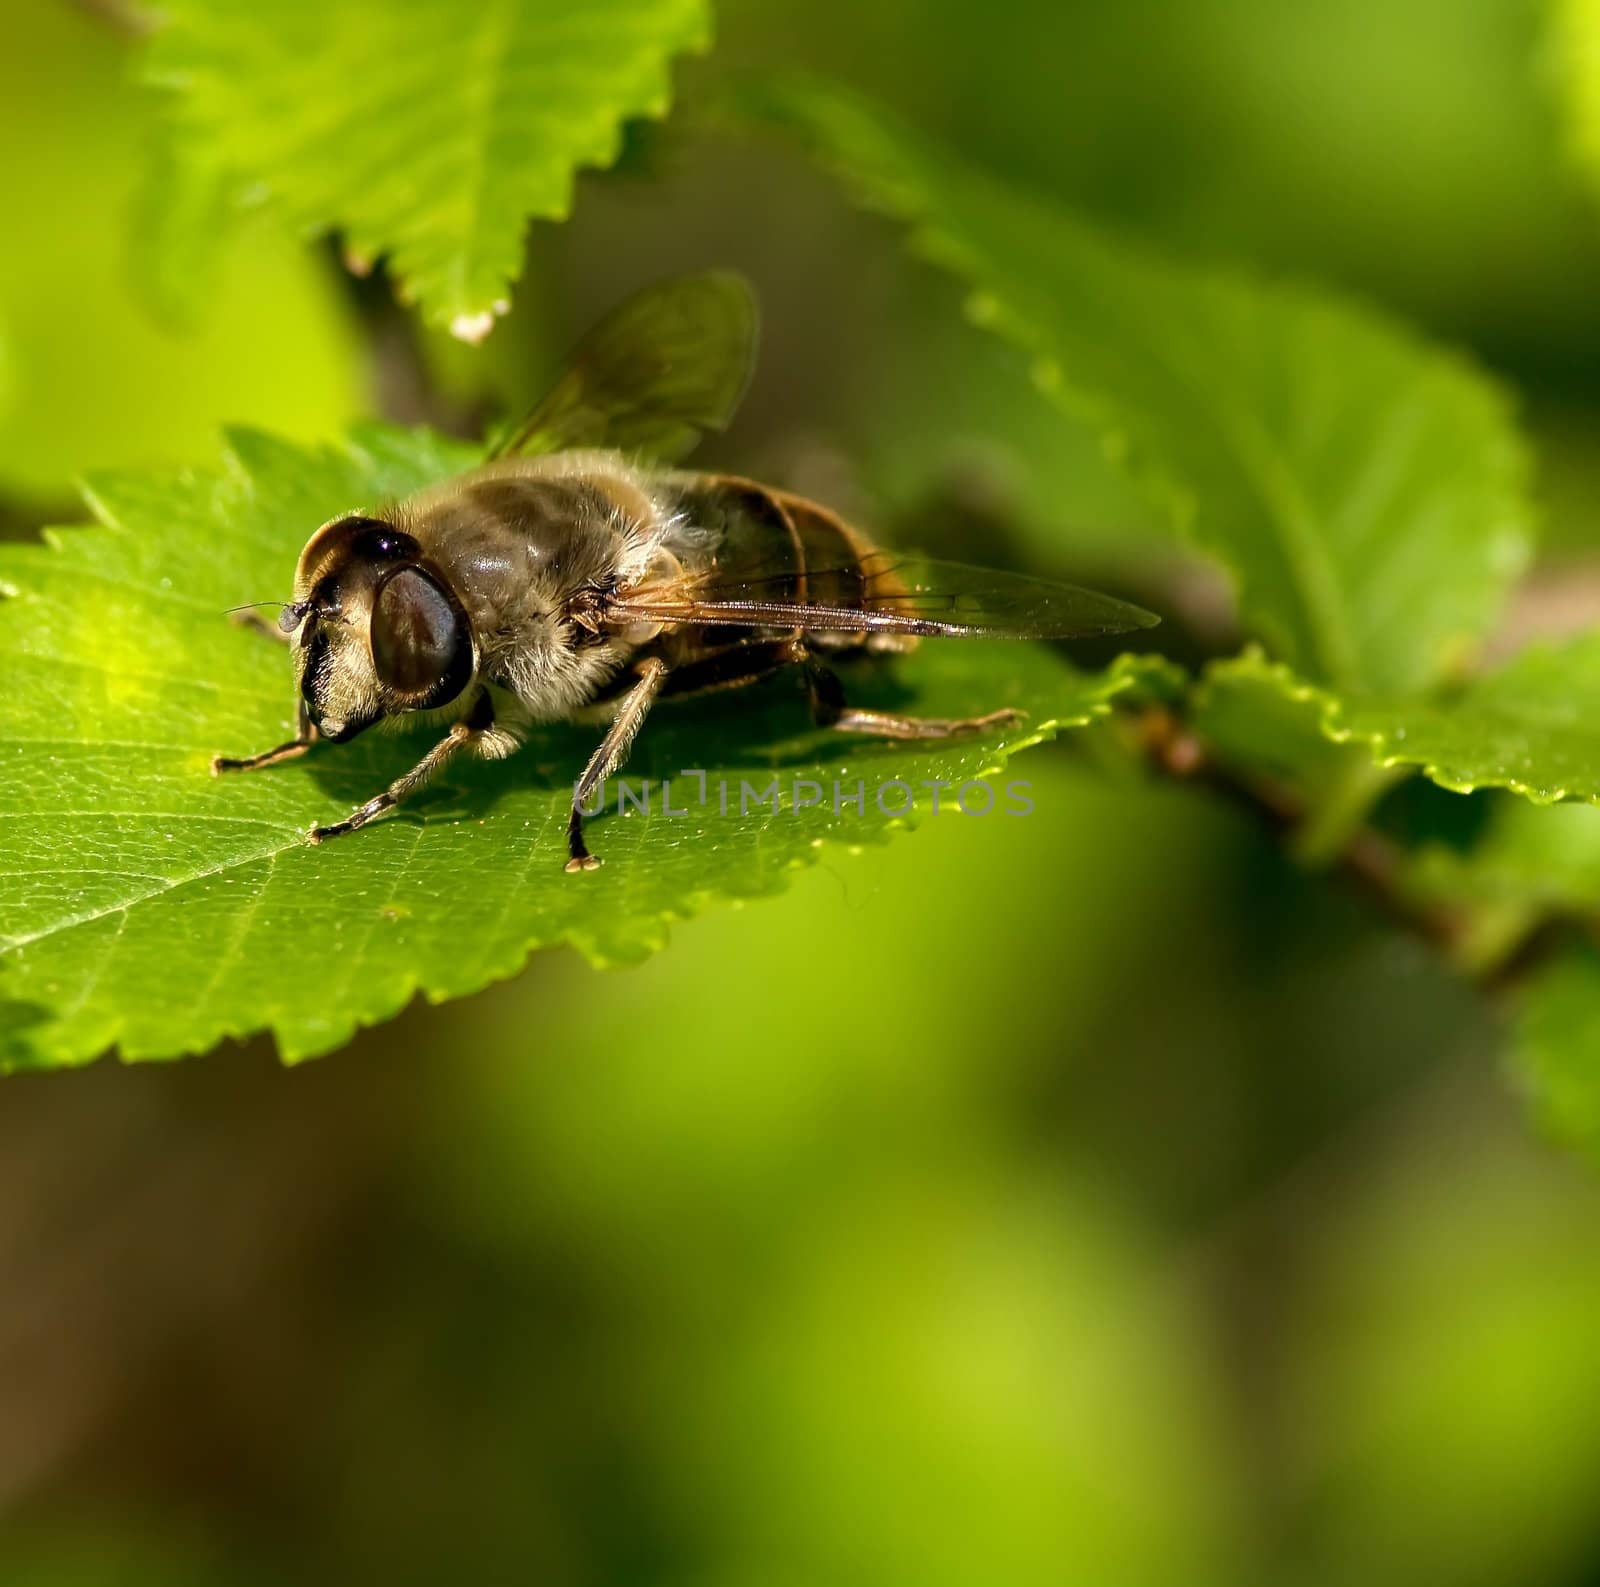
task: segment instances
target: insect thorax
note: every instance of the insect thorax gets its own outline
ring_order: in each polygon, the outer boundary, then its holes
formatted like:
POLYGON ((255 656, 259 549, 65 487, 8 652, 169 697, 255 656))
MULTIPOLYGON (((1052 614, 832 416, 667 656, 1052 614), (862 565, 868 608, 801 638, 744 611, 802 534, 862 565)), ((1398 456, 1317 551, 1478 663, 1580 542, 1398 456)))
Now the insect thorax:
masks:
POLYGON ((489 681, 511 689, 538 719, 567 715, 586 703, 628 657, 628 644, 583 628, 567 615, 586 593, 636 581, 662 556, 672 512, 639 472, 613 453, 573 453, 534 459, 508 459, 459 478, 407 502, 398 517, 454 586, 478 636, 480 673, 489 681))

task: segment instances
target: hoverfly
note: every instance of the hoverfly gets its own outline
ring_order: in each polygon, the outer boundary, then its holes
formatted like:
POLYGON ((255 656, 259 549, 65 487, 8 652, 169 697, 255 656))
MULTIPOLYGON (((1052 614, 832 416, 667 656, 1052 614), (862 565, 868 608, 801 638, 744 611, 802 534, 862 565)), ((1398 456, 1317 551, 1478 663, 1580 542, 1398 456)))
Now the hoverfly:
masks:
POLYGON ((626 301, 586 336, 547 398, 472 471, 397 503, 345 514, 321 526, 305 545, 278 629, 291 640, 298 691, 296 738, 248 759, 215 758, 213 772, 262 769, 301 754, 320 739, 344 742, 384 719, 415 715, 450 727, 413 768, 337 824, 310 829, 313 844, 357 830, 413 793, 455 756, 509 756, 536 722, 592 717, 610 724, 574 786, 566 870, 596 867, 583 837, 583 804, 622 764, 651 707, 659 700, 744 684, 791 666, 802 673, 819 726, 896 739, 932 739, 1005 727, 1020 715, 1007 709, 960 721, 851 708, 831 663, 857 654, 907 652, 924 637, 1078 638, 1150 627, 1157 618, 1094 591, 944 563, 919 561, 914 574, 823 505, 741 477, 673 468, 704 432, 725 428, 750 376, 757 327, 753 294, 740 276, 716 271, 660 282, 626 301))

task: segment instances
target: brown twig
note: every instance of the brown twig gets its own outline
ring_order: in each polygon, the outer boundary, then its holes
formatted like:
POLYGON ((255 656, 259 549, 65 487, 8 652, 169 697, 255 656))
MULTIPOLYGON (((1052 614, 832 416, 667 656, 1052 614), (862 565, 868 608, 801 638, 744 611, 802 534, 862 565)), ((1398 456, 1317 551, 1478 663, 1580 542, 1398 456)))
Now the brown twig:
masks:
MULTIPOLYGON (((1497 994, 1518 984, 1547 959, 1575 925, 1592 935, 1600 934, 1600 921, 1571 919, 1553 912, 1523 937, 1509 953, 1482 968, 1469 967, 1462 949, 1472 936, 1473 917, 1469 907, 1440 904, 1419 895, 1405 884, 1408 857, 1402 846, 1367 824, 1355 830, 1338 854, 1333 867, 1384 914, 1443 953, 1456 966, 1470 972, 1484 990, 1497 994)), ((1309 813, 1305 800, 1283 782, 1262 774, 1244 775, 1218 760, 1188 722, 1166 706, 1148 706, 1132 717, 1135 741, 1149 763, 1174 780, 1201 786, 1283 837, 1302 830, 1309 813)))

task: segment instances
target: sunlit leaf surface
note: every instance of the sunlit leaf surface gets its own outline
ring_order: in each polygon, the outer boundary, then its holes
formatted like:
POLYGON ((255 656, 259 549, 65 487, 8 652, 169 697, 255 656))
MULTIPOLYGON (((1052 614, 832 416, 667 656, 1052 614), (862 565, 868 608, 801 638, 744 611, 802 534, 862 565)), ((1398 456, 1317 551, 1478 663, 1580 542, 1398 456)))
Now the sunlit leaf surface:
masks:
POLYGON ((1335 735, 1365 741, 1385 763, 1421 766, 1434 781, 1461 792, 1488 787, 1506 787, 1541 804, 1568 798, 1600 800, 1600 634, 1588 634, 1566 644, 1530 647, 1497 673, 1489 674, 1446 702, 1428 703, 1403 699, 1354 700, 1333 708, 1330 720, 1335 735))
POLYGON ((173 112, 196 136, 186 147, 196 159, 219 160, 280 202, 292 220, 311 231, 339 228, 351 253, 370 260, 386 254, 403 291, 421 301, 428 319, 473 339, 487 331, 521 269, 523 232, 530 217, 560 219, 568 213, 576 170, 615 161, 625 119, 666 113, 671 58, 709 44, 710 16, 706 0, 587 0, 582 6, 539 0, 280 0, 172 0, 149 54, 148 77, 174 94, 173 112))
MULTIPOLYGON (((1565 643, 1529 647, 1504 667, 1447 696, 1418 697, 1345 695, 1307 683, 1287 667, 1253 653, 1215 664, 1207 671, 1193 702, 1197 726, 1235 759, 1316 779, 1333 769, 1339 744, 1360 747, 1385 768, 1417 768, 1439 785, 1461 793, 1506 788, 1542 806, 1565 800, 1600 801, 1600 634, 1591 633, 1565 643)), ((1561 846, 1571 835, 1563 839, 1520 840, 1516 848, 1523 854, 1561 846)), ((1543 829, 1523 823, 1519 830, 1537 833, 1543 829)))
MULTIPOLYGON (((0 649, 7 675, 0 739, 0 866, 10 880, 0 927, 0 1024, 10 1065, 82 1061, 115 1042, 130 1057, 201 1050, 224 1036, 271 1027, 289 1057, 327 1050, 421 991, 439 1000, 515 972, 532 947, 567 941, 598 963, 634 960, 664 943, 669 922, 719 899, 769 894, 825 844, 877 842, 911 798, 913 819, 931 813, 936 780, 945 810, 962 795, 977 820, 1014 821, 1028 801, 999 774, 1013 751, 1100 714, 1134 675, 1126 667, 1088 676, 1044 646, 928 643, 904 665, 849 678, 855 696, 952 716, 1018 706, 1027 723, 998 737, 918 748, 818 734, 792 682, 660 709, 640 739, 625 780, 651 807, 596 818, 589 833, 605 864, 593 875, 566 876, 562 835, 572 782, 597 738, 594 727, 542 729, 513 761, 454 770, 394 818, 319 849, 303 843, 308 826, 340 817, 414 761, 422 741, 374 734, 254 776, 214 779, 207 770, 214 752, 250 752, 291 732, 290 660, 283 649, 226 621, 224 608, 285 593, 307 532, 336 512, 407 492, 473 462, 476 453, 423 432, 365 430, 345 450, 310 452, 253 432, 234 435, 226 467, 215 473, 126 474, 95 481, 90 499, 101 526, 52 534, 50 546, 5 549, 0 576, 17 597, 0 604, 0 649)), ((774 955, 810 956, 818 945, 774 943, 774 955)))

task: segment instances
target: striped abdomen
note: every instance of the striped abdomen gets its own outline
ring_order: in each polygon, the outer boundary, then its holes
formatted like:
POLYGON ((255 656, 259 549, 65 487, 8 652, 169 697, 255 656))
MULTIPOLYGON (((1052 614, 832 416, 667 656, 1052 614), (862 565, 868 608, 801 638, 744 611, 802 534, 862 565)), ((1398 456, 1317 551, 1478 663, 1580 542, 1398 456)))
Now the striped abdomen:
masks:
MULTIPOLYGON (((676 477, 681 507, 694 527, 710 531, 714 539, 695 592, 708 600, 745 598, 855 610, 905 591, 886 557, 861 533, 833 512, 808 499, 733 476, 698 474, 676 477)), ((830 632, 807 627, 808 640, 813 646, 835 650, 905 651, 916 647, 914 636, 830 632)), ((750 641, 751 629, 706 629, 701 637, 708 648, 750 641)))

